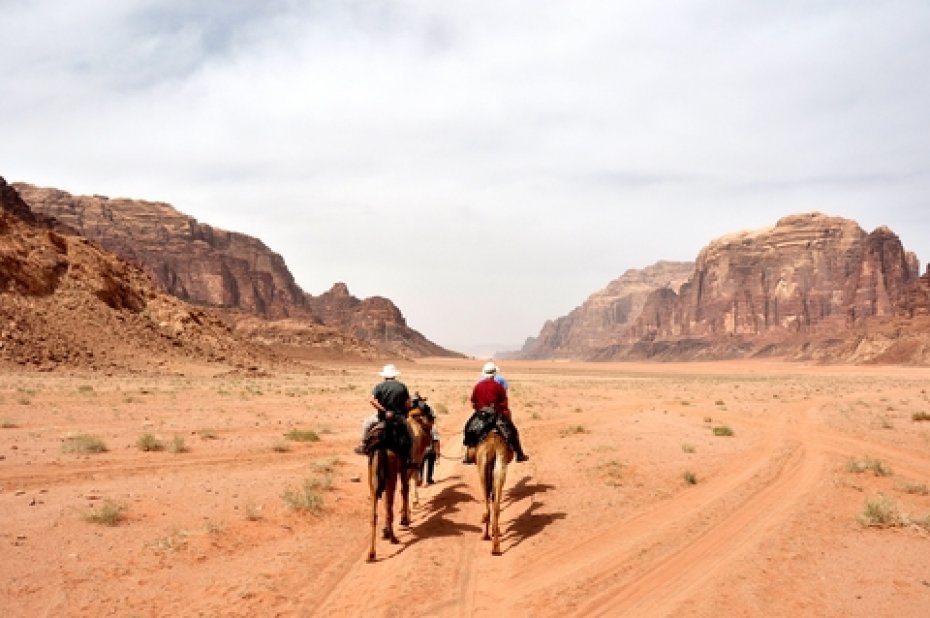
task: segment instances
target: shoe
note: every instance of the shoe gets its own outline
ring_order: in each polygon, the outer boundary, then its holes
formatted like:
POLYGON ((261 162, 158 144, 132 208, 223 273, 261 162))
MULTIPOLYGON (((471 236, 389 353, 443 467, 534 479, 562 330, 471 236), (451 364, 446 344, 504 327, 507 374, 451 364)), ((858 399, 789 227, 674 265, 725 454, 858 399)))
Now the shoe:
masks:
POLYGON ((426 483, 430 485, 435 484, 435 481, 431 479, 428 479, 426 483))
POLYGON ((524 453, 521 453, 517 455, 516 460, 518 462, 525 462, 529 460, 529 456, 524 453))
POLYGON ((367 455, 366 451, 365 446, 364 444, 360 444, 354 448, 353 452, 359 455, 367 455))

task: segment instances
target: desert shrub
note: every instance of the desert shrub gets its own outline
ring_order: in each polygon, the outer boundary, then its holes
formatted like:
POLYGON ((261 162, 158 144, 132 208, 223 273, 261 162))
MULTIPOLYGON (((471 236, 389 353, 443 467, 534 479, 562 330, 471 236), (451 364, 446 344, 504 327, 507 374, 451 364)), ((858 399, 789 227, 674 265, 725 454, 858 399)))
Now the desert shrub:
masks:
POLYGON ((448 408, 445 404, 440 402, 432 405, 434 412, 438 415, 447 415, 449 412, 448 408))
POLYGON ((185 453, 190 451, 189 447, 187 446, 183 437, 175 434, 169 446, 170 451, 174 453, 185 453))
POLYGON ((926 483, 907 482, 903 482, 896 485, 896 489, 904 493, 920 495, 926 495, 930 494, 930 490, 926 483))
POLYGON ((697 477, 695 473, 689 470, 683 473, 683 478, 686 483, 690 485, 694 485, 697 484, 697 477))
POLYGON ((210 428, 197 429, 197 433, 202 440, 213 440, 218 439, 219 436, 217 430, 210 428))
POLYGON ((726 403, 722 400, 716 400, 715 403, 715 405, 720 406, 724 406, 725 404, 726 403))
POLYGON ((147 452, 158 451, 162 451, 165 447, 164 443, 151 433, 144 433, 137 440, 136 445, 138 449, 147 452))
POLYGON ((302 487, 297 489, 290 487, 286 488, 282 496, 285 503, 291 510, 302 512, 318 513, 323 507, 323 497, 321 493, 324 489, 328 489, 329 485, 324 488, 318 479, 308 479, 304 480, 302 487))
POLYGON ((2 419, 0 422, 0 428, 7 429, 17 428, 19 426, 15 422, 10 419, 2 419))
POLYGON ((870 470, 875 476, 891 476, 894 472, 880 460, 869 457, 861 459, 850 459, 847 463, 847 471, 854 473, 862 473, 870 470))
POLYGON ((689 454, 694 453, 696 452, 696 448, 692 445, 687 443, 683 443, 681 446, 682 451, 689 454))
POLYGON ((923 421, 930 421, 930 413, 925 412, 921 411, 922 412, 916 412, 912 414, 912 420, 916 422, 923 421))
POLYGON ((108 450, 106 445, 103 440, 96 436, 88 434, 78 434, 80 435, 70 436, 64 440, 62 448, 64 453, 85 453, 85 454, 106 452, 108 450))
POLYGON ((903 523, 903 519, 895 501, 883 494, 879 494, 877 497, 869 499, 865 502, 862 513, 860 514, 859 519, 864 525, 884 527, 899 525, 903 523))
POLYGON ((283 436, 288 440, 300 442, 315 442, 320 440, 319 434, 312 430, 307 430, 291 429, 283 436))
POLYGON ((709 424, 713 422, 713 418, 710 416, 705 416, 703 420, 705 424, 706 423, 709 424))
POLYGON ((85 513, 83 517, 87 522, 110 526, 116 526, 125 520, 126 507, 123 505, 108 499, 103 502, 100 506, 85 513))
POLYGON ((315 472, 326 475, 333 475, 335 472, 337 467, 344 463, 339 457, 333 457, 328 459, 317 461, 312 464, 312 468, 315 472))
POLYGON ((564 437, 571 435, 591 433, 582 425, 573 425, 568 427, 564 428, 560 431, 560 436, 564 437))
POLYGON ((93 394, 95 391, 93 386, 91 385, 86 385, 86 384, 78 387, 78 392, 84 394, 93 394))
POLYGON ((283 439, 279 439, 274 442, 271 447, 274 452, 282 453, 290 451, 291 447, 289 443, 283 439))
POLYGON ((262 507, 257 505, 253 502, 250 501, 245 504, 244 510, 244 516, 246 520, 251 521, 259 521, 262 517, 261 513, 262 507))
POLYGON ((712 431, 715 436, 720 436, 729 437, 735 435, 733 430, 729 426, 723 425, 718 426, 714 426, 712 431))

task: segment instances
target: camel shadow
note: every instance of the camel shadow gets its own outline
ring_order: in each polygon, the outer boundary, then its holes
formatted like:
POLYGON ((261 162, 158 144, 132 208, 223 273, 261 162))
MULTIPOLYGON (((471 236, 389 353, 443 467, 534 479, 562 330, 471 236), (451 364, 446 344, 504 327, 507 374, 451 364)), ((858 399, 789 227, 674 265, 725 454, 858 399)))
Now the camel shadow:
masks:
POLYGON ((507 546, 501 550, 505 553, 518 546, 526 540, 542 532, 550 525, 567 517, 567 512, 540 512, 546 504, 535 497, 555 489, 554 485, 542 483, 530 483, 530 477, 525 476, 515 485, 508 490, 505 495, 505 502, 501 510, 517 507, 529 497, 529 503, 523 511, 509 522, 504 531, 502 540, 507 546))
POLYGON ((422 504, 417 511, 417 523, 405 529, 413 538, 405 544, 405 548, 410 546, 426 538, 447 537, 453 537, 482 532, 478 525, 459 523, 452 521, 451 516, 461 511, 461 504, 475 501, 466 483, 459 481, 442 488, 439 492, 430 497, 428 501, 422 504))

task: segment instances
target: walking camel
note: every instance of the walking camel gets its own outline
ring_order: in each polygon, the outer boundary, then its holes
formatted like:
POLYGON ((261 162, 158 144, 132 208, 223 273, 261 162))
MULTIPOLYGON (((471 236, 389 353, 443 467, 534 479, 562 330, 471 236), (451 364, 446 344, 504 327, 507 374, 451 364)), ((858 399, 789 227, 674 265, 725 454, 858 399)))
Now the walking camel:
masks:
POLYGON ((478 444, 475 457, 479 478, 479 486, 481 495, 484 500, 485 511, 482 520, 484 527, 483 540, 492 540, 492 555, 501 555, 499 518, 508 464, 512 461, 514 453, 499 432, 492 431, 478 444))
POLYGON ((398 478, 401 482, 402 514, 401 525, 407 525, 409 521, 408 488, 407 489, 408 477, 404 470, 404 463, 399 455, 382 443, 369 455, 368 470, 369 474, 368 479, 371 498, 371 536, 367 562, 374 562, 376 558, 376 536, 379 500, 383 497, 385 516, 385 526, 383 530, 383 538, 394 544, 399 542, 394 533, 393 524, 393 516, 394 496, 398 478), (402 517, 407 517, 406 523, 402 517))

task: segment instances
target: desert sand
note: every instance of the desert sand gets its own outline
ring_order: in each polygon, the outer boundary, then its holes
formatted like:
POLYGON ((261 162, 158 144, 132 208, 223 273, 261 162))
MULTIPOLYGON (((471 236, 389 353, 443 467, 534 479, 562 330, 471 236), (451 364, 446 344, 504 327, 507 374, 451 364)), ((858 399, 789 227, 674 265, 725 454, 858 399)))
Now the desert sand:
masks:
POLYGON ((399 544, 378 543, 378 561, 366 564, 369 501, 364 458, 352 453, 380 365, 337 363, 270 375, 254 372, 217 373, 215 368, 176 367, 171 375, 3 373, 0 383, 0 614, 12 616, 930 616, 930 420, 930 378, 928 368, 811 366, 774 361, 695 364, 595 364, 505 361, 512 406, 531 461, 510 466, 502 516, 503 556, 490 556, 490 544, 481 540, 476 470, 459 462, 462 426, 469 413, 467 398, 482 363, 460 360, 398 362, 404 383, 426 395, 438 411, 444 451, 433 486, 423 487, 410 529, 398 528, 399 544), (79 436, 97 437, 107 451, 83 452, 79 436), (143 451, 139 441, 148 433, 165 448, 143 451), (123 517, 99 524, 107 506, 123 517))

